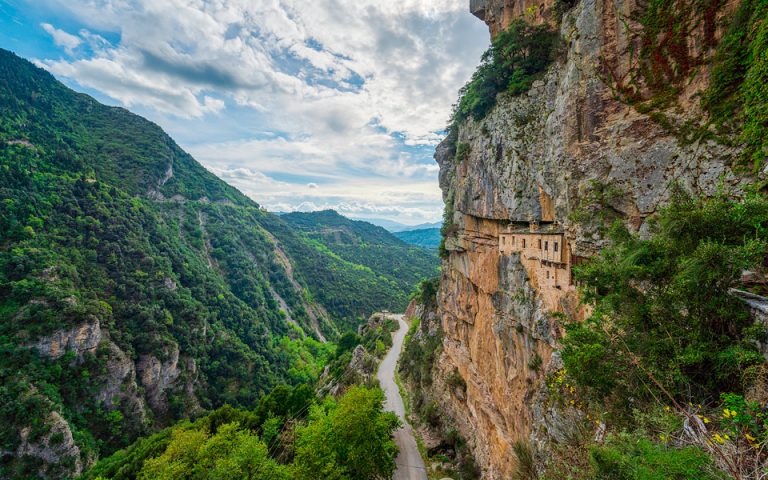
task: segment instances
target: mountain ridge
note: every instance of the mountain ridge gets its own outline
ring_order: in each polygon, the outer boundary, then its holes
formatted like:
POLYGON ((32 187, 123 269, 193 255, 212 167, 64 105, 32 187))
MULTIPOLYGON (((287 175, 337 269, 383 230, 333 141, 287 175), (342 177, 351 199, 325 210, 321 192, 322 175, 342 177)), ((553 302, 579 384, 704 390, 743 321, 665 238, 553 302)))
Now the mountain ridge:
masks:
POLYGON ((426 228, 424 229, 420 229, 408 230, 394 233, 395 236, 407 243, 425 248, 437 250, 441 241, 441 228, 426 228))
POLYGON ((0 50, 0 287, 0 419, 1 476, 45 476, 56 478, 76 476, 97 458, 181 418, 194 417, 220 405, 250 406, 279 383, 300 384, 316 379, 332 347, 320 341, 356 327, 357 320, 377 310, 398 308, 406 291, 371 268, 359 269, 257 204, 201 166, 156 125, 121 108, 103 106, 89 96, 72 91, 42 69, 8 51, 0 50))

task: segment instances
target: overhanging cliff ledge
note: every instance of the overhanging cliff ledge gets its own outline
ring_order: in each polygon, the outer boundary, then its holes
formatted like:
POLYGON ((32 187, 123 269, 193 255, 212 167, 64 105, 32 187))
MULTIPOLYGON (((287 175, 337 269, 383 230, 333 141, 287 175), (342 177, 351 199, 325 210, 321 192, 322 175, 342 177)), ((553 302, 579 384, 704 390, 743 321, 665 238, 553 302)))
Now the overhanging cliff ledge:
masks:
MULTIPOLYGON (((718 2, 715 13, 717 29, 707 20, 686 22, 680 45, 684 52, 670 53, 661 34, 651 37, 643 20, 649 2, 584 0, 578 1, 470 0, 470 11, 488 25, 492 39, 517 19, 557 29, 562 43, 556 59, 523 94, 499 93, 494 107, 482 118, 462 119, 437 149, 435 158, 440 167, 440 185, 446 205, 444 260, 435 310, 424 318, 438 323, 444 336, 430 394, 469 442, 485 479, 510 479, 516 468, 515 444, 532 445, 534 454, 543 457, 552 445, 571 435, 583 414, 574 406, 555 407, 550 402, 545 378, 562 368, 557 350, 565 319, 579 319, 587 316, 570 278, 570 265, 596 254, 605 244, 606 227, 617 219, 642 236, 649 234, 649 218, 671 199, 673 181, 695 195, 711 196, 723 188, 737 197, 766 172, 740 167, 741 145, 701 133, 709 114, 699 101, 709 88, 713 58, 740 1, 718 2), (566 261, 544 263, 539 245, 512 245, 510 223, 527 225, 531 221, 557 224, 558 253, 566 255, 566 261), (673 86, 660 102, 654 73, 673 86), (637 53, 653 42, 660 43, 656 57, 649 60, 637 53), (680 62, 687 58, 697 66, 680 78, 680 62), (458 374, 466 387, 459 395, 449 380, 458 374)), ((545 253, 553 254, 554 239, 545 253)))

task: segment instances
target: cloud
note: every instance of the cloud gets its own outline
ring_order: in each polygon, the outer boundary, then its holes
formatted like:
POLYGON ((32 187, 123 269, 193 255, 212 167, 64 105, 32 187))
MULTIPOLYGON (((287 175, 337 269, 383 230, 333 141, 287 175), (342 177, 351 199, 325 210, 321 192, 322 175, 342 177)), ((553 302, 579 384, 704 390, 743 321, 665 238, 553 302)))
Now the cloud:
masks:
MULTIPOLYGON (((271 112, 284 111, 289 114, 315 114, 320 106, 328 113, 317 123, 300 125, 305 134, 313 134, 316 127, 335 130, 353 126, 339 114, 354 112, 358 124, 375 121, 388 132, 402 132, 410 143, 435 143, 435 133, 443 128, 458 89, 469 76, 485 42, 483 27, 466 12, 465 0, 411 0, 343 2, 339 0, 232 0, 223 3, 217 0, 92 0, 88 2, 45 1, 69 12, 86 24, 114 29, 121 35, 121 44, 105 50, 101 56, 72 61, 43 62, 54 72, 100 90, 129 105, 144 105, 165 113, 193 117, 205 113, 202 97, 209 92, 225 95, 242 105, 256 105, 271 112), (169 83, 179 90, 178 98, 167 101, 169 83), (108 81, 123 87, 105 90, 108 81)), ((48 25, 49 30, 68 37, 66 48, 72 49, 82 40, 48 25)))
MULTIPOLYGON (((367 209, 390 208, 386 202, 404 202, 400 211, 439 217, 441 202, 436 185, 437 168, 431 158, 432 149, 440 139, 459 88, 468 80, 487 43, 487 28, 467 12, 466 0, 226 0, 89 0, 85 2, 51 0, 27 0, 33 9, 40 4, 82 25, 80 38, 50 27, 90 46, 87 53, 81 47, 75 59, 41 59, 37 63, 55 74, 102 93, 145 114, 167 128, 189 150, 208 167, 261 202, 288 202, 294 207, 307 200, 296 195, 309 192, 318 194, 310 200, 317 206, 343 206, 343 188, 357 182, 373 189, 358 192, 348 205, 365 205, 367 209), (430 184, 430 200, 415 206, 404 195, 384 196, 385 186, 394 183, 418 189, 430 184), (238 167, 268 177, 246 176, 238 167), (119 38, 113 45, 103 38, 119 38)), ((74 43, 60 46, 74 52, 74 43)))
POLYGON ((55 44, 60 47, 64 48, 67 53, 71 55, 74 49, 81 45, 82 41, 79 37, 68 33, 62 30, 57 29, 48 23, 42 23, 41 26, 53 39, 55 44))

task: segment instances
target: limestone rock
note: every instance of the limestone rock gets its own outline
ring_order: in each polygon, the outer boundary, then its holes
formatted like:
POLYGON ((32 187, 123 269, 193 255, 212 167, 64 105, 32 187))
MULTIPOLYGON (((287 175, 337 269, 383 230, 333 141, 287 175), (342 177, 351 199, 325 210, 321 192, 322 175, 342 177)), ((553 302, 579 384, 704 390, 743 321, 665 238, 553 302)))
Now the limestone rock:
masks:
POLYGON ((163 414, 167 412, 168 406, 168 401, 166 392, 174 386, 181 373, 179 365, 179 350, 177 345, 165 348, 164 355, 164 360, 158 359, 155 355, 149 354, 145 354, 140 356, 136 364, 136 369, 138 373, 141 385, 144 387, 149 405, 158 413, 163 414))
POLYGON ((103 405, 107 410, 119 409, 124 412, 126 417, 130 418, 134 429, 141 429, 148 421, 145 402, 139 391, 136 379, 136 370, 134 362, 115 344, 109 340, 107 347, 108 351, 105 372, 98 381, 101 387, 96 396, 96 401, 103 405))
POLYGON ((99 345, 102 339, 102 331, 100 325, 99 319, 94 316, 89 316, 84 322, 69 329, 61 329, 47 336, 38 339, 32 346, 43 356, 55 359, 59 358, 69 351, 74 351, 79 358, 87 352, 94 352, 99 345))
MULTIPOLYGON (((604 81, 608 70, 620 77, 635 68, 636 39, 626 32, 639 30, 638 24, 626 25, 643 6, 636 0, 579 0, 558 24, 553 13, 554 1, 500 0, 471 0, 469 9, 488 24, 493 36, 519 16, 559 26, 565 51, 526 95, 499 94, 496 107, 481 121, 467 120, 436 148, 440 187, 452 215, 445 244, 448 256, 443 263, 436 313, 445 336, 429 396, 441 400, 441 406, 470 445, 486 480, 511 478, 515 470, 513 446, 518 440, 531 444, 538 455, 550 444, 565 440, 581 418, 578 410, 550 405, 545 386, 546 374, 558 363, 557 349, 563 328, 553 310, 577 320, 587 314, 575 294, 562 296, 557 305, 544 301, 516 255, 499 255, 498 236, 508 222, 557 221, 564 231, 571 253, 577 259, 596 254, 605 243, 597 213, 608 212, 642 234, 648 235, 648 220, 670 197, 670 183, 675 180, 694 193, 711 195, 722 183, 737 196, 754 178, 730 167, 739 150, 709 141, 688 144, 648 115, 621 101, 604 81), (455 370, 468 385, 464 397, 453 394, 445 379, 455 370), (603 196, 602 204, 594 205, 592 191, 608 185, 615 194, 603 196), (456 158, 458 147, 467 156, 456 158)), ((663 112, 676 124, 703 118, 697 95, 706 87, 707 67, 704 61, 699 76, 681 87, 678 103, 682 108, 663 112)))
POLYGON ((84 464, 80 454, 80 450, 75 443, 68 422, 57 412, 53 410, 48 417, 46 424, 48 431, 40 437, 32 438, 33 431, 31 427, 25 427, 19 432, 20 438, 20 444, 14 454, 18 457, 35 457, 41 466, 37 474, 43 478, 77 477, 83 472, 84 464))
POLYGON ((368 318, 367 322, 359 326, 358 327, 358 335, 364 335, 367 331, 372 331, 384 326, 385 322, 390 318, 389 314, 385 312, 378 312, 373 314, 368 318))

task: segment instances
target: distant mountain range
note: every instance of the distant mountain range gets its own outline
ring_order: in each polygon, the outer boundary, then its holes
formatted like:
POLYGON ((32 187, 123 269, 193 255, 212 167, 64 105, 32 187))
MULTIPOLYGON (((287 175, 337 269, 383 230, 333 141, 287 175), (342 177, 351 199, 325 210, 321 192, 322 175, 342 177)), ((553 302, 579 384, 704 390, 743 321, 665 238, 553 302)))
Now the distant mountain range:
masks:
POLYGON ((441 232, 439 227, 437 228, 428 228, 402 231, 398 232, 393 232, 393 235, 403 241, 409 244, 436 250, 439 246, 441 238, 441 232))
MULTIPOLYGON (((357 218, 353 218, 346 216, 344 217, 355 221, 363 221, 383 228, 393 233, 420 230, 431 229, 435 228, 440 229, 443 222, 423 223, 415 225, 410 225, 391 220, 379 218, 369 218, 365 217, 357 218)), ((276 215, 281 216, 288 215, 290 212, 270 212, 276 215)), ((307 212, 292 212, 293 213, 309 213, 307 212)), ((328 211, 336 211, 334 210, 325 210, 328 211)))
POLYGON ((440 228, 442 224, 441 222, 429 223, 424 223, 416 225, 409 225, 386 219, 372 218, 359 218, 355 220, 361 220, 384 228, 391 232, 400 232, 433 228, 440 228))
POLYGON ((366 230, 370 233, 371 229, 362 225, 374 226, 386 230, 389 236, 394 236, 407 244, 437 250, 441 237, 440 231, 442 222, 424 223, 417 225, 407 225, 392 220, 372 218, 354 219, 344 216, 333 210, 326 210, 313 212, 272 212, 276 215, 280 216, 289 221, 299 219, 310 223, 315 219, 333 219, 334 223, 342 222, 341 218, 346 220, 347 225, 359 225, 358 229, 366 230))
MULTIPOLYGON (((402 240, 384 228, 365 221, 350 219, 332 210, 305 213, 299 212, 285 214, 281 218, 295 229, 303 233, 310 242, 317 242, 345 261, 358 268, 363 267, 375 272, 380 280, 392 283, 391 291, 406 292, 422 279, 431 277, 436 273, 439 261, 436 254, 414 246, 413 242, 402 240)), ((319 297, 321 301, 326 298, 330 304, 335 296, 328 286, 319 297)), ((407 295, 398 298, 402 302, 406 301, 407 295)), ((350 284, 349 289, 356 288, 350 284)))

